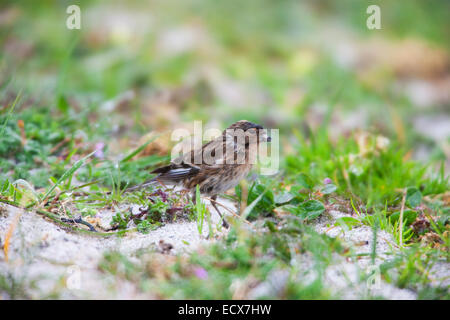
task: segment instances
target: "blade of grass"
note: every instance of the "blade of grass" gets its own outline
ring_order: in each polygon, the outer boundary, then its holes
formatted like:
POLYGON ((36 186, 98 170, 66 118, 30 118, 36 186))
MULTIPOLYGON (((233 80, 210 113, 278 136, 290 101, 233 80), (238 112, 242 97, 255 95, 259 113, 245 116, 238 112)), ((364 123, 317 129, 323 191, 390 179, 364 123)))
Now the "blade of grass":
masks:
MULTIPOLYGON (((270 184, 266 186, 264 190, 250 205, 245 208, 241 215, 241 218, 245 221, 247 217, 253 209, 261 200, 264 195, 269 189, 273 187, 273 186, 277 181, 277 179, 274 179, 270 184)), ((253 186, 252 186, 248 192, 250 194, 252 190, 253 186)))
POLYGON ((371 252, 370 257, 371 255, 371 261, 372 265, 375 265, 376 256, 377 244, 378 223, 378 221, 375 221, 373 224, 372 229, 372 241, 371 252))
POLYGON ((204 218, 204 211, 202 205, 200 196, 199 185, 197 185, 196 188, 196 208, 197 222, 197 226, 199 234, 202 235, 203 224, 204 218))
POLYGON ((133 151, 128 155, 121 160, 120 159, 120 163, 122 163, 126 162, 130 160, 135 156, 141 152, 147 145, 156 139, 160 135, 157 135, 151 138, 136 149, 133 151))
POLYGON ((403 247, 403 217, 405 204, 407 189, 405 188, 403 192, 403 194, 401 206, 399 221, 399 246, 402 247, 403 247))
POLYGON ((253 209, 259 202, 267 191, 268 191, 268 187, 266 187, 266 188, 251 204, 245 208, 245 209, 241 215, 241 218, 244 220, 246 220, 247 217, 253 209))
POLYGON ((93 151, 93 152, 81 159, 74 163, 74 165, 63 174, 58 180, 47 192, 44 196, 41 202, 46 200, 53 190, 65 180, 69 177, 71 177, 78 169, 84 165, 86 160, 93 155, 96 151, 93 151))
POLYGON ((8 113, 0 131, 0 136, 3 136, 4 132, 4 131, 9 120, 13 111, 14 110, 16 105, 20 98, 22 91, 23 90, 20 90, 15 99, 8 113))
POLYGON ((69 68, 71 65, 71 58, 74 51, 79 41, 80 37, 78 35, 70 41, 71 42, 67 48, 67 50, 64 55, 60 65, 60 71, 58 77, 57 85, 56 90, 56 105, 63 113, 67 114, 69 106, 64 96, 65 87, 66 79, 68 72, 69 68))

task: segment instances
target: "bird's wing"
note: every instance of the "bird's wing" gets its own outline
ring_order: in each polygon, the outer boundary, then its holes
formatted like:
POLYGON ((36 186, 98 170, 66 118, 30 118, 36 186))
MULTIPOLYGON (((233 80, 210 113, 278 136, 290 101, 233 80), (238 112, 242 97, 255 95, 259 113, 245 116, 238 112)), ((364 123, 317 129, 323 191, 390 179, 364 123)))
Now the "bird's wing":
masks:
POLYGON ((219 141, 215 141, 209 148, 218 148, 215 150, 219 151, 222 147, 222 154, 214 154, 214 161, 211 165, 212 167, 221 166, 228 164, 234 164, 238 163, 237 160, 241 161, 245 160, 245 147, 242 143, 238 143, 232 136, 224 136, 219 141))
POLYGON ((202 166, 205 166, 209 168, 216 168, 221 167, 226 164, 232 164, 236 163, 236 159, 245 158, 245 148, 242 144, 237 142, 232 136, 222 136, 209 142, 202 147, 203 157, 203 161, 202 166))
POLYGON ((171 164, 165 167, 159 168, 152 172, 160 174, 158 178, 179 179, 183 179, 191 176, 197 173, 201 170, 212 170, 221 168, 226 164, 232 164, 240 156, 244 156, 245 151, 245 147, 240 147, 232 137, 221 136, 206 143, 200 148, 192 150, 184 154, 173 160, 171 164))
POLYGON ((185 153, 171 161, 175 164, 185 163, 186 164, 193 164, 194 166, 205 167, 203 166, 209 167, 224 164, 226 158, 233 157, 233 152, 236 152, 236 146, 235 142, 231 139, 226 139, 223 135, 206 143, 200 148, 195 149, 185 153))
POLYGON ((171 164, 167 166, 162 167, 152 171, 151 174, 159 174, 155 179, 159 180, 163 182, 171 182, 175 183, 181 181, 185 179, 193 176, 199 172, 200 168, 194 165, 183 163, 179 164, 171 164))

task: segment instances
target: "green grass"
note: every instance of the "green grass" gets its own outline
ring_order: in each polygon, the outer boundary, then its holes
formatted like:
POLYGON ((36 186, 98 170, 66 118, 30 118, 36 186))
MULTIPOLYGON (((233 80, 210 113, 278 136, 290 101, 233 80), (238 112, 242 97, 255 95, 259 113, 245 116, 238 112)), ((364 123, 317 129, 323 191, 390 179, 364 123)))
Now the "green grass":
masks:
POLYGON ((299 141, 296 154, 286 157, 287 172, 293 182, 299 171, 308 175, 314 183, 318 183, 326 178, 331 178, 338 188, 338 193, 360 201, 367 210, 373 207, 379 208, 385 205, 392 206, 398 205, 401 200, 402 189, 409 187, 419 188, 424 196, 444 193, 448 188, 448 178, 442 169, 439 175, 431 176, 427 172, 427 166, 411 160, 405 160, 406 152, 394 141, 390 141, 386 147, 377 146, 377 140, 381 140, 381 136, 371 135, 366 136, 367 140, 358 144, 358 137, 343 138, 336 142, 331 141, 326 130, 311 134, 309 141, 297 134, 299 141))

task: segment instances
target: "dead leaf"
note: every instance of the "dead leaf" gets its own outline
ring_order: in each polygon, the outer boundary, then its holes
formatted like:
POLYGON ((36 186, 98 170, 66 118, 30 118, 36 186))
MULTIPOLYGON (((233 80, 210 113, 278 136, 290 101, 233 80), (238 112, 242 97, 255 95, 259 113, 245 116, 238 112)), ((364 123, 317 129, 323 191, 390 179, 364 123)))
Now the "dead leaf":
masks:
POLYGON ((9 250, 10 240, 19 221, 20 217, 22 214, 21 212, 17 214, 16 215, 12 220, 10 224, 7 232, 5 238, 3 247, 6 263, 8 260, 8 256, 9 250))

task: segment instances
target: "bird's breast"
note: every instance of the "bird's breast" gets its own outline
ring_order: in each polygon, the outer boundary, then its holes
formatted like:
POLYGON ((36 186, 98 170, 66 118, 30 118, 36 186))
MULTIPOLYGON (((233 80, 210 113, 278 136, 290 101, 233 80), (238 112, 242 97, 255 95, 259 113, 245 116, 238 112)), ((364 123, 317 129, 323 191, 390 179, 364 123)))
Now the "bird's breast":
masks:
POLYGON ((235 187, 239 182, 247 176, 253 165, 245 164, 240 165, 224 166, 222 170, 218 174, 212 175, 205 180, 201 187, 201 192, 206 194, 213 195, 223 193, 228 190, 235 187))

